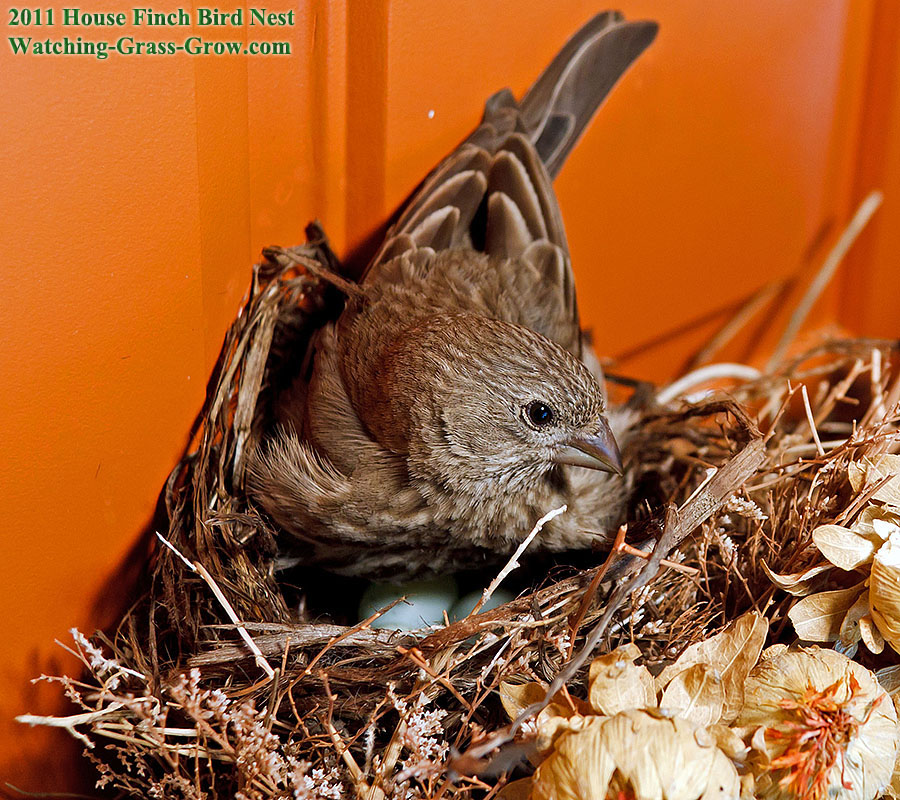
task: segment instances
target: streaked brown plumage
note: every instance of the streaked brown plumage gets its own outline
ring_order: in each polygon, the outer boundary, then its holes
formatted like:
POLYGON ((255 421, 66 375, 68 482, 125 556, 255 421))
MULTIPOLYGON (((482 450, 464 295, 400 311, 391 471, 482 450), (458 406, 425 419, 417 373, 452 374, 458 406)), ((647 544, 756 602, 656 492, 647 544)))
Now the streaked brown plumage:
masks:
POLYGON ((400 578, 476 565, 510 552, 545 512, 566 502, 570 511, 549 523, 534 546, 554 550, 587 547, 616 523, 624 502, 623 480, 610 474, 619 464, 611 427, 622 429, 625 420, 607 412, 599 361, 581 334, 566 238, 551 181, 609 90, 656 35, 655 22, 626 22, 614 11, 594 17, 570 40, 519 103, 505 89, 487 101, 483 122, 428 178, 402 213, 338 320, 316 334, 311 377, 299 379, 281 403, 281 432, 259 448, 247 482, 252 495, 280 527, 297 538, 305 558, 345 574, 400 578))

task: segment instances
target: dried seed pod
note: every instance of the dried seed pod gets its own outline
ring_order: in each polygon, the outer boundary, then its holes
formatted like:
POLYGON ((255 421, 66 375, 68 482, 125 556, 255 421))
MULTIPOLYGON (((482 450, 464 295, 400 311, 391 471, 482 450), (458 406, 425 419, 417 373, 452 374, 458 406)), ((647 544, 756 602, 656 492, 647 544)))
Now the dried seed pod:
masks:
POLYGON ((889 784, 898 750, 897 716, 893 703, 871 672, 838 652, 812 647, 780 652, 760 662, 747 679, 744 707, 736 724, 754 732, 750 746, 756 751, 749 762, 757 778, 757 796, 763 800, 821 800, 826 797, 847 800, 873 800, 889 784))
POLYGON ((704 729, 678 718, 665 718, 642 711, 624 711, 612 717, 589 717, 580 731, 569 731, 560 736, 551 753, 535 773, 531 798, 535 800, 588 800, 623 797, 638 800, 721 800, 740 797, 740 781, 734 765, 716 745, 714 736, 704 729))

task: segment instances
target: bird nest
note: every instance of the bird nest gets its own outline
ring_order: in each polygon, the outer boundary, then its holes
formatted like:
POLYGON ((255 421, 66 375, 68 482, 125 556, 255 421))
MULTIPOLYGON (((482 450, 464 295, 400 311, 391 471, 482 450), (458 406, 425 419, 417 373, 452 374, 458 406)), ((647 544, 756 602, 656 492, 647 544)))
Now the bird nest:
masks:
MULTIPOLYGON (((824 341, 808 353, 724 392, 658 402, 659 395, 638 384, 628 400, 640 419, 624 457, 635 500, 614 548, 551 567, 520 553, 493 576, 520 592, 513 601, 449 624, 415 632, 395 632, 347 619, 343 587, 313 577, 299 590, 296 572, 279 570, 275 532, 242 492, 248 456, 270 424, 273 396, 290 378, 308 335, 340 308, 340 297, 322 274, 339 268, 319 228, 310 227, 306 246, 266 251, 241 312, 228 332, 190 446, 164 488, 165 509, 143 596, 111 634, 76 635, 73 650, 86 665, 83 677, 61 679, 79 714, 50 721, 84 740, 86 756, 99 768, 99 783, 138 797, 195 798, 350 797, 494 797, 510 778, 528 774, 529 720, 557 691, 583 697, 589 658, 634 642, 648 670, 656 674, 688 647, 709 637, 749 610, 769 620, 769 643, 792 642, 790 576, 801 576, 822 560, 812 531, 847 519, 861 503, 848 482, 848 465, 890 450, 896 443, 899 390, 892 343, 861 340, 824 341), (545 698, 513 720, 501 704, 499 686, 529 681, 546 687, 545 698)), ((879 655, 861 651, 857 658, 872 669, 894 663, 891 648, 879 655)))

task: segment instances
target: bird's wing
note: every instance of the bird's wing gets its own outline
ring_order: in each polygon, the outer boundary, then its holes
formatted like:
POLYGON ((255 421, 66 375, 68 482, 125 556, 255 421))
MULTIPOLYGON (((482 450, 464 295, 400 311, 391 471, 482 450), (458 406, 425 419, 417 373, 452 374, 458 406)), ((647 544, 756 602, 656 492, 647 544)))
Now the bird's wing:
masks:
POLYGON ((481 125, 431 173, 408 203, 363 278, 364 282, 396 279, 404 272, 381 267, 393 259, 420 250, 435 252, 451 249, 474 249, 498 257, 488 262, 499 266, 503 259, 523 259, 558 297, 552 305, 560 310, 557 317, 545 314, 536 329, 568 348, 577 341, 578 317, 565 232, 551 181, 609 91, 656 35, 657 23, 644 21, 626 22, 618 12, 604 12, 594 17, 571 38, 518 104, 506 89, 488 99, 481 125))

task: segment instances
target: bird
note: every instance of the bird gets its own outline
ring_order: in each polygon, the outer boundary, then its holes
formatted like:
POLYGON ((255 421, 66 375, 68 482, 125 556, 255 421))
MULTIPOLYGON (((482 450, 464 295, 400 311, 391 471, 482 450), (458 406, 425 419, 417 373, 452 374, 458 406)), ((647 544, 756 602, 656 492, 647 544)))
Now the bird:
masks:
POLYGON ((572 36, 519 102, 507 88, 488 98, 480 125, 432 171, 407 203, 360 279, 349 288, 341 315, 319 328, 299 358, 307 366, 277 400, 275 431, 258 443, 247 473, 247 493, 285 535, 302 560, 338 574, 399 581, 493 564, 512 553, 544 513, 565 504, 567 511, 548 522, 531 548, 546 551, 578 550, 611 540, 627 499, 618 439, 627 434, 628 415, 609 408, 601 365, 579 322, 573 273, 562 217, 551 183, 602 101, 658 33, 654 21, 626 21, 621 13, 608 10, 593 17, 572 36))

